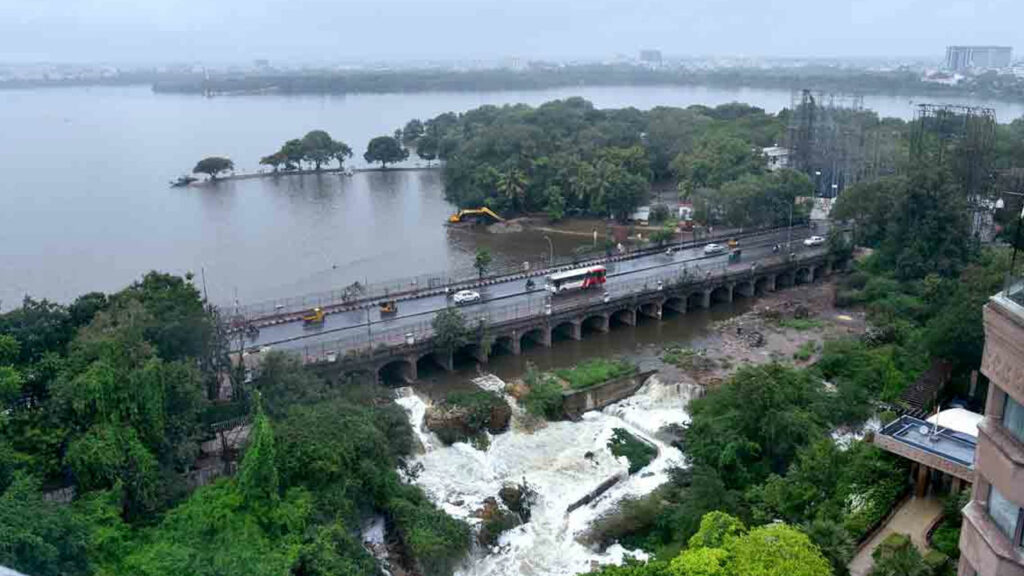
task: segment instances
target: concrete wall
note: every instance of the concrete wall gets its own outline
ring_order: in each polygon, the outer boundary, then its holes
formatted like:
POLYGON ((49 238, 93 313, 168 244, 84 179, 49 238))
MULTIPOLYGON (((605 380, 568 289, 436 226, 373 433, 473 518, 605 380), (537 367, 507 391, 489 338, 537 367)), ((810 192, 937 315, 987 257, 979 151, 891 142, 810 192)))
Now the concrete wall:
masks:
POLYGON ((566 416, 575 421, 585 412, 602 408, 608 405, 628 397, 635 393, 655 371, 648 371, 612 380, 583 390, 575 391, 568 391, 563 393, 563 409, 566 416))

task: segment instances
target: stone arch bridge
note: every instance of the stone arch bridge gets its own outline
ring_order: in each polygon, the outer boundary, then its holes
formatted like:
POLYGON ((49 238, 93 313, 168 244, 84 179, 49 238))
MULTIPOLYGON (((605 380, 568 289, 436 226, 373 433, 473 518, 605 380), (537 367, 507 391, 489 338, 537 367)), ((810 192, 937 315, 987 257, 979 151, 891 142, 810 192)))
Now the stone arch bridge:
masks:
POLYGON ((846 265, 833 259, 827 254, 820 254, 793 261, 733 271, 711 278, 677 282, 668 286, 652 286, 650 290, 604 301, 582 300, 561 305, 546 314, 513 320, 487 327, 490 338, 486 344, 474 342, 450 352, 437 350, 430 338, 389 347, 380 347, 357 354, 350 353, 331 361, 310 362, 328 377, 338 377, 347 373, 367 373, 384 382, 411 382, 417 379, 419 371, 427 364, 439 366, 446 370, 453 370, 458 357, 468 357, 485 364, 489 356, 499 353, 519 354, 528 346, 551 346, 555 339, 581 340, 589 332, 606 332, 616 325, 635 326, 639 319, 646 317, 660 320, 666 311, 684 315, 687 311, 710 307, 719 302, 731 302, 739 298, 751 298, 791 286, 812 282, 831 273, 836 265, 846 265))

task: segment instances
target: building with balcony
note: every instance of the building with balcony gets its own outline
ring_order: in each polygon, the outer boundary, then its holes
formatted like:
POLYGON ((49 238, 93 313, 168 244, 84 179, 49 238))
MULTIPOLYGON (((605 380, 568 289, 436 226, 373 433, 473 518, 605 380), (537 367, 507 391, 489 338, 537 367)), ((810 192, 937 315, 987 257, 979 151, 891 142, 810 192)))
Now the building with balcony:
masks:
POLYGON ((959 576, 1024 576, 1024 279, 1009 283, 1006 290, 992 297, 984 308, 985 346, 981 370, 990 382, 984 417, 978 425, 978 435, 974 461, 974 480, 972 498, 963 511, 964 519, 960 542, 961 556, 959 568, 959 576))

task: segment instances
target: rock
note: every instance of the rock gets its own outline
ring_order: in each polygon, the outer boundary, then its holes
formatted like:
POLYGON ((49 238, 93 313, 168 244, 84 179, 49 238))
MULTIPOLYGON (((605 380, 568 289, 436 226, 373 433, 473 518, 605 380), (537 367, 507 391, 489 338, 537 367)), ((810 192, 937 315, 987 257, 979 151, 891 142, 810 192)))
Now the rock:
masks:
POLYGON ((502 502, 511 512, 515 513, 522 522, 528 522, 531 514, 531 508, 536 496, 535 492, 528 486, 524 480, 521 484, 505 484, 499 491, 499 496, 502 502))
POLYGON ((478 437, 485 430, 493 434, 501 433, 509 429, 512 411, 510 407, 499 395, 494 395, 492 399, 467 406, 442 402, 428 408, 425 413, 424 420, 425 427, 436 434, 446 444, 468 440, 478 437))
POLYGON ((802 304, 798 304, 793 311, 793 318, 798 319, 804 319, 809 318, 811 314, 810 310, 806 306, 802 304))
POLYGON ((752 348, 756 348, 761 347, 765 345, 765 340, 764 336, 761 332, 755 331, 749 331, 745 336, 746 343, 752 348))
POLYGON ((588 451, 584 454, 584 458, 588 460, 593 460, 595 456, 594 452, 592 451, 588 451))
POLYGON ((485 500, 482 508, 474 512, 474 515, 482 520, 477 537, 478 542, 484 547, 493 547, 502 533, 517 526, 522 523, 517 514, 502 508, 494 497, 490 497, 485 500))

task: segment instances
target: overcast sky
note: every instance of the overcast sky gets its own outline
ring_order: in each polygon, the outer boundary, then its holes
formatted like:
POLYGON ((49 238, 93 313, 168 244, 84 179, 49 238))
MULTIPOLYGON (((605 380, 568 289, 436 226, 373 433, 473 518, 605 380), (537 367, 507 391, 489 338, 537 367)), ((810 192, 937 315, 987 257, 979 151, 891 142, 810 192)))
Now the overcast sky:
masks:
POLYGON ((636 53, 640 48, 657 48, 672 56, 801 56, 856 57, 915 56, 941 58, 946 44, 1012 44, 1021 36, 1020 27, 1024 19, 1024 0, 0 0, 0 62, 22 61, 143 63, 176 61, 247 62, 255 58, 295 62, 327 62, 367 60, 542 58, 597 58, 636 53))

